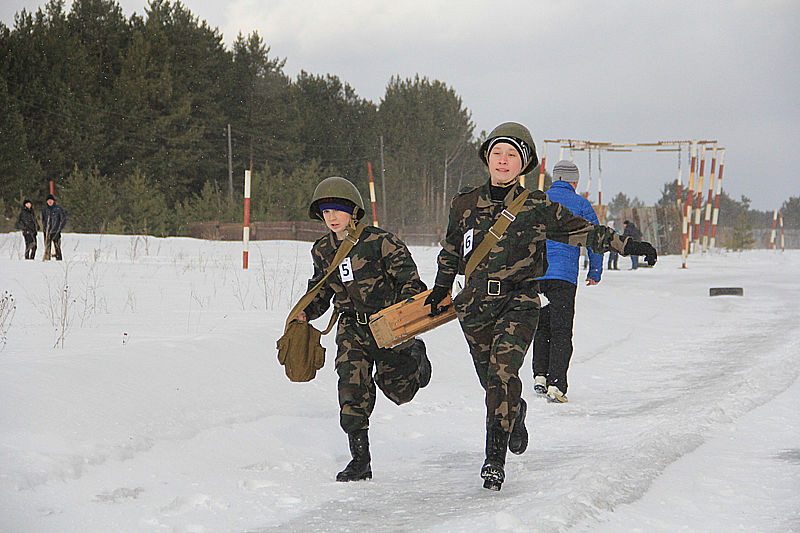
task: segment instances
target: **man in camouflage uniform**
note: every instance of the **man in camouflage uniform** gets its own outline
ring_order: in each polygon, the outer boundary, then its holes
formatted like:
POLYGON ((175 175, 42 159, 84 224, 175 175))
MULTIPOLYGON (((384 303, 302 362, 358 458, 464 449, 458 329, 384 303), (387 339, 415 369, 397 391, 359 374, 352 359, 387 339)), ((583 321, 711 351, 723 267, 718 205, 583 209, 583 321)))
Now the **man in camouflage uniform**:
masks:
MULTIPOLYGON (((339 266, 337 272, 328 277, 318 294, 300 315, 300 320, 312 320, 324 314, 333 298, 335 312, 340 313, 337 335, 338 352, 335 365, 338 376, 338 391, 341 427, 348 435, 353 460, 337 476, 337 481, 352 481, 372 478, 368 437, 369 418, 376 402, 376 384, 390 400, 399 405, 409 402, 421 387, 426 386, 430 379, 431 369, 422 340, 413 339, 391 349, 379 348, 368 325, 369 315, 428 289, 419 277, 416 265, 405 244, 388 231, 365 225, 358 241, 339 266)), ((355 232, 356 222, 365 215, 362 198, 355 186, 345 178, 331 177, 322 181, 315 190, 309 212, 311 219, 323 219, 331 232, 316 241, 311 249, 315 272, 308 283, 309 290, 322 279, 330 267, 342 239, 355 232)))
MULTIPOLYGON (((500 490, 504 477, 506 449, 520 455, 527 447, 528 435, 524 424, 526 405, 521 397, 522 385, 518 373, 536 330, 540 304, 536 278, 543 276, 547 270, 546 239, 577 246, 587 246, 599 254, 612 249, 627 254, 647 255, 648 262, 656 263, 656 252, 651 245, 622 238, 610 228, 594 225, 551 200, 542 191, 533 191, 527 198, 510 226, 475 269, 454 301, 456 312, 471 353, 479 380, 486 393, 486 459, 481 471, 485 488, 500 490)), ((432 305, 432 315, 438 312, 438 304, 451 289, 455 276, 463 273, 470 256, 509 204, 523 192, 517 177, 537 167, 538 161, 532 136, 522 124, 508 122, 495 128, 481 147, 479 155, 489 168, 490 180, 482 186, 461 192, 452 200, 448 227, 438 259, 438 270, 434 289, 426 302, 432 305)))

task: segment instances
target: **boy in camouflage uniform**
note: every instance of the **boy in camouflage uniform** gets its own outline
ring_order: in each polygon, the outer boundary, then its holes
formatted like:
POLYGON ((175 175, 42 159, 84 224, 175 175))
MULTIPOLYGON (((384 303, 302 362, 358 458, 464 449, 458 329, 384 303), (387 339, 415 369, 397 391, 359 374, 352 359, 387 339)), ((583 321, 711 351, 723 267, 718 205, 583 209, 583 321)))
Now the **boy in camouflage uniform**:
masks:
MULTIPOLYGON (((315 298, 297 318, 301 320, 312 320, 324 314, 333 298, 335 312, 340 313, 336 342, 338 347, 335 365, 338 376, 338 394, 340 409, 340 425, 348 435, 352 461, 337 476, 337 481, 354 481, 372 478, 368 436, 369 418, 376 402, 376 384, 390 400, 399 405, 410 401, 420 388, 429 384, 431 370, 423 342, 415 338, 391 349, 378 348, 368 324, 370 314, 427 290, 426 285, 420 280, 415 262, 404 243, 387 231, 371 226, 365 226, 356 244, 338 267, 338 271, 328 278, 315 298)), ((309 289, 317 284, 326 274, 343 239, 354 233, 357 223, 365 214, 363 202, 357 188, 345 178, 331 177, 322 181, 315 190, 309 210, 310 218, 323 220, 331 231, 313 244, 312 251, 314 273, 308 284, 309 289)))
MULTIPOLYGON (((480 384, 486 390, 486 458, 480 473, 486 489, 500 490, 503 481, 506 450, 519 455, 527 449, 528 435, 525 427, 526 405, 521 397, 522 384, 518 374, 537 327, 540 303, 536 278, 543 276, 547 270, 546 239, 577 246, 587 246, 599 255, 611 249, 627 255, 646 255, 648 263, 655 264, 657 253, 650 244, 623 238, 609 228, 592 224, 551 200, 542 191, 532 191, 517 214, 507 230, 475 269, 454 301, 458 318, 469 346, 480 384)), ((447 231, 438 260, 438 271, 433 290, 426 303, 431 304, 432 314, 438 313, 438 305, 449 291, 457 274, 463 274, 471 253, 479 244, 510 203, 525 191, 519 184, 518 176, 532 170, 539 164, 530 130, 520 124, 509 121, 495 128, 480 148, 479 156, 488 167, 491 180, 482 186, 463 191, 452 200, 447 231)))

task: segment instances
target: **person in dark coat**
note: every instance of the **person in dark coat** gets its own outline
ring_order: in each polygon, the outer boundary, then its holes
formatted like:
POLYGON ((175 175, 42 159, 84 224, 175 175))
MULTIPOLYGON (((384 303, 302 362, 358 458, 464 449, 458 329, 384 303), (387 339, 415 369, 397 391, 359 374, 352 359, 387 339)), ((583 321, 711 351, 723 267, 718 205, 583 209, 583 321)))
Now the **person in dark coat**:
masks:
POLYGON ((61 206, 56 204, 54 196, 51 194, 47 196, 46 203, 42 211, 42 229, 45 239, 45 250, 43 260, 49 260, 51 255, 51 244, 54 248, 55 260, 62 260, 61 243, 61 232, 65 227, 67 220, 67 216, 65 210, 61 206))
MULTIPOLYGON (((618 262, 619 254, 613 250, 609 251, 607 263, 607 270, 619 270, 618 266, 618 262)), ((611 221, 606 224, 613 229, 614 227, 614 223, 615 222, 611 221)))
POLYGON ((25 252, 25 259, 33 260, 37 249, 37 232, 39 228, 38 223, 32 210, 32 205, 31 201, 26 199, 23 203, 21 212, 15 225, 15 229, 21 230, 24 238, 26 247, 25 252))
MULTIPOLYGON (((624 228, 623 236, 627 236, 636 241, 640 241, 642 237, 642 233, 634 223, 626 219, 623 224, 624 228)), ((638 256, 631 255, 631 261, 632 265, 631 269, 634 270, 638 268, 638 256)))

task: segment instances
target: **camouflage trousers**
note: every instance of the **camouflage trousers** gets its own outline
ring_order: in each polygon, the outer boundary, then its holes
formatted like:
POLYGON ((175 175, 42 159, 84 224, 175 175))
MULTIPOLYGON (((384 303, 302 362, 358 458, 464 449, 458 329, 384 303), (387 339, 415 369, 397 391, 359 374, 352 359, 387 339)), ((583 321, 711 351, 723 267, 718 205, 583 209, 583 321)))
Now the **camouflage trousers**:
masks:
POLYGON ((494 296, 487 293, 484 280, 482 288, 480 282, 471 283, 455 297, 455 307, 460 324, 469 346, 475 368, 481 385, 486 390, 487 428, 498 425, 506 432, 512 431, 520 403, 522 388, 519 372, 536 330, 540 306, 540 301, 535 284, 522 289, 494 296))
POLYGON ((340 410, 340 424, 343 430, 348 433, 369 427, 369 419, 376 401, 376 383, 387 398, 399 406, 413 399, 419 388, 419 363, 411 354, 412 340, 390 349, 384 349, 378 347, 367 324, 359 324, 352 315, 341 315, 339 321, 337 335, 337 344, 338 348, 335 366, 338 376, 338 395, 340 410))

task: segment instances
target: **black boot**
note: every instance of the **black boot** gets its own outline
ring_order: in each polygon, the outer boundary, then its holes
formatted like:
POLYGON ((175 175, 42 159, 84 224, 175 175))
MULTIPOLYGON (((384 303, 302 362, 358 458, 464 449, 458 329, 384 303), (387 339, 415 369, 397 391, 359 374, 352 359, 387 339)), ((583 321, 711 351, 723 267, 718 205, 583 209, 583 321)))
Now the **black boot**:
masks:
POLYGON ((527 430, 525 424, 525 420, 527 409, 527 405, 524 399, 520 399, 520 405, 514 426, 509 437, 508 448, 514 454, 519 455, 525 452, 527 448, 529 439, 527 430))
POLYGON ((430 383, 432 369, 430 361, 427 356, 426 351, 426 347, 423 341, 419 339, 415 339, 411 349, 412 356, 417 360, 419 367, 419 387, 422 388, 426 387, 430 383))
POLYGON ((497 491, 501 490, 501 486, 505 478, 504 466, 505 466, 506 451, 508 446, 509 436, 498 424, 487 428, 486 441, 486 459, 481 470, 481 476, 484 480, 484 488, 497 491))
POLYGON ((368 430, 364 429, 362 430, 357 430, 348 434, 350 451, 352 456, 352 459, 343 471, 339 472, 335 479, 340 482, 345 482, 363 480, 372 478, 371 466, 370 462, 371 460, 369 448, 368 430))

